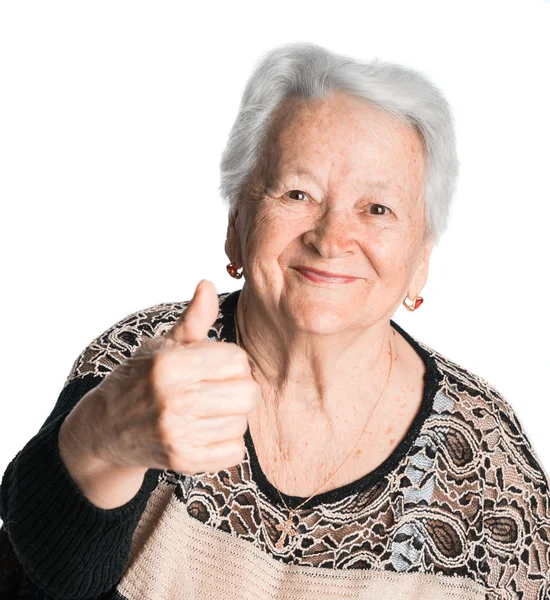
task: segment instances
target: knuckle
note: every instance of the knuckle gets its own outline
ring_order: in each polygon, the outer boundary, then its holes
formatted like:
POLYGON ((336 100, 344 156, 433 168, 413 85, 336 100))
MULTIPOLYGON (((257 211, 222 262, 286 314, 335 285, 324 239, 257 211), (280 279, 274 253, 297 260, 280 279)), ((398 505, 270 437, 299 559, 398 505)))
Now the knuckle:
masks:
POLYGON ((256 406, 261 396, 261 389, 259 385, 255 380, 250 380, 252 382, 248 383, 249 387, 248 392, 246 395, 246 406, 252 409, 256 406))
POLYGON ((252 396, 256 396, 257 395, 260 388, 258 382, 252 378, 249 378, 244 381, 248 394, 252 396))
POLYGON ((250 367, 248 353, 244 350, 238 346, 235 346, 236 363, 244 373, 248 374, 250 371, 250 367))
MULTIPOLYGON (((247 419, 244 415, 240 420, 239 425, 240 423, 240 426, 238 430, 238 435, 242 437, 246 432, 248 428, 248 421, 247 419)), ((243 440, 243 447, 245 447, 244 441, 244 437, 243 440)))
POLYGON ((197 457, 195 449, 188 444, 183 444, 177 447, 175 444, 170 446, 169 461, 172 466, 169 468, 180 472, 193 474, 199 471, 200 467, 197 461, 197 457))
POLYGON ((172 453, 174 454, 170 454, 167 462, 169 466, 167 467, 171 470, 186 474, 192 475, 196 472, 194 469, 193 465, 188 462, 185 458, 178 454, 172 453))
POLYGON ((236 456, 239 460, 239 462, 243 460, 246 454, 246 448, 245 443, 243 438, 238 438, 240 439, 236 441, 234 451, 236 456))

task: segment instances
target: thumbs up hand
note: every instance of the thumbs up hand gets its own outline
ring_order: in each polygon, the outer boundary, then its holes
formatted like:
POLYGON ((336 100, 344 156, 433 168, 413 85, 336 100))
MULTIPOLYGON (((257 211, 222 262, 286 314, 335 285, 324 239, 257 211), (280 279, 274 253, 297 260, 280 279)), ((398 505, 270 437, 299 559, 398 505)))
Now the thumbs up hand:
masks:
POLYGON ((79 411, 79 417, 63 425, 80 428, 70 432, 71 439, 79 439, 92 456, 113 467, 169 469, 190 475, 202 472, 215 472, 238 464, 245 456, 244 434, 247 428, 247 416, 256 406, 261 396, 260 387, 252 377, 247 353, 234 343, 214 343, 205 339, 218 314, 219 308, 217 291, 211 282, 204 280, 197 286, 193 297, 170 331, 163 336, 146 339, 132 356, 114 369, 100 384, 83 397, 72 411, 79 411))
POLYGON ((188 344, 195 341, 202 341, 208 334, 208 332, 217 319, 219 310, 218 296, 214 287, 208 280, 202 280, 198 285, 192 299, 189 303, 185 312, 181 315, 172 328, 165 336, 173 341, 182 345, 188 344))

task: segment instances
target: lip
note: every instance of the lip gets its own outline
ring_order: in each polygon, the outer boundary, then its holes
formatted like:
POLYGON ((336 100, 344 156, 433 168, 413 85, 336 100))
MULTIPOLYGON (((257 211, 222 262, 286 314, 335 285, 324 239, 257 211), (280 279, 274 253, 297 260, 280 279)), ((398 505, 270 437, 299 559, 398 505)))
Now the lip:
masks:
POLYGON ((341 275, 324 271, 298 266, 300 267, 292 267, 311 281, 333 283, 349 283, 358 278, 345 275, 341 275))

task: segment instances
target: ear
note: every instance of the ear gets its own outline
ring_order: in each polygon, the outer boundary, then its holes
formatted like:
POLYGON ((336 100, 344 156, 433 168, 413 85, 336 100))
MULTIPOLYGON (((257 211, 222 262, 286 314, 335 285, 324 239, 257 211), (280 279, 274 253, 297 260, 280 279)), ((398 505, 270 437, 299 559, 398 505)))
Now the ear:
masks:
POLYGON ((235 211, 228 216, 228 223, 225 246, 225 251, 230 261, 232 261, 239 269, 243 266, 240 248, 240 239, 237 227, 237 220, 239 213, 239 209, 235 209, 235 211))
POLYGON ((425 286, 428 278, 429 262, 432 250, 433 250, 433 240, 429 239, 423 244, 421 252, 421 257, 417 268, 408 289, 408 296, 411 300, 420 294, 422 290, 425 286))

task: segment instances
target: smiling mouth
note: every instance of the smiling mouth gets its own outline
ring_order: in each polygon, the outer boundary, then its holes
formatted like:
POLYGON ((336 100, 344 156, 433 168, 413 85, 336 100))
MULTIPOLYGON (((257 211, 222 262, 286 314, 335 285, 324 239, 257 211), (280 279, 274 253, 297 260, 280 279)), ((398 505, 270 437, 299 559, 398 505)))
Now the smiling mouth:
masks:
POLYGON ((323 276, 308 270, 304 269, 300 269, 294 268, 297 272, 310 281, 318 283, 350 283, 356 280, 355 278, 343 277, 331 277, 323 276))

